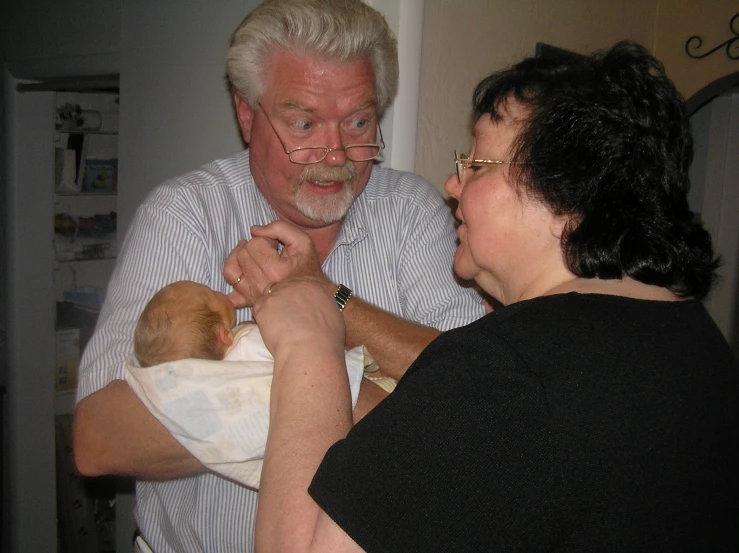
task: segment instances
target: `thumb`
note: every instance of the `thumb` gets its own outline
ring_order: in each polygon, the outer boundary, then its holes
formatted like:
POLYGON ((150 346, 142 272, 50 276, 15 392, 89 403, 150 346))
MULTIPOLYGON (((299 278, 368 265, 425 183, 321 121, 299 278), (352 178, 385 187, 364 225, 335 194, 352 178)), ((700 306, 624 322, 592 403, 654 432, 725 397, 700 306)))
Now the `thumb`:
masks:
POLYGON ((227 298, 228 298, 237 310, 244 307, 250 307, 245 298, 239 292, 235 291, 235 290, 227 294, 227 298))

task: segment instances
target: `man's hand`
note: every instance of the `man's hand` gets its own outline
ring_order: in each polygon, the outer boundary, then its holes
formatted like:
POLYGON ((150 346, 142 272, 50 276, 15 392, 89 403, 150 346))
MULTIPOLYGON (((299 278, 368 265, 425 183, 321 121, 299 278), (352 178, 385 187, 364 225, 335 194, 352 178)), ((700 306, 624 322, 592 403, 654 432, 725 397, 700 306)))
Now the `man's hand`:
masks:
POLYGON ((309 277, 318 278, 325 282, 327 290, 335 287, 322 272, 315 248, 309 236, 297 228, 283 221, 276 221, 265 226, 255 226, 251 228, 253 238, 249 241, 241 240, 229 255, 224 265, 223 276, 235 289, 228 297, 237 308, 254 306, 255 300, 267 292, 270 285, 290 278, 301 277, 309 277), (279 244, 283 245, 282 251, 278 253, 279 244))

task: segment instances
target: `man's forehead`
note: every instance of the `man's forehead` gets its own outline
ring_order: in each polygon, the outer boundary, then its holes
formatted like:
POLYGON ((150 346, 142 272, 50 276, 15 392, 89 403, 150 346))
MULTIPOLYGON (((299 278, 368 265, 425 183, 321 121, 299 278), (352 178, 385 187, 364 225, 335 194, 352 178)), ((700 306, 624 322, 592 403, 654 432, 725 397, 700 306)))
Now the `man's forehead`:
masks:
MULTIPOLYGON (((275 105, 275 109, 286 111, 297 111, 311 113, 316 112, 318 108, 303 101, 293 98, 289 98, 279 101, 275 105)), ((371 108, 375 108, 377 105, 377 100, 375 96, 372 96, 354 105, 352 111, 359 111, 371 108)))

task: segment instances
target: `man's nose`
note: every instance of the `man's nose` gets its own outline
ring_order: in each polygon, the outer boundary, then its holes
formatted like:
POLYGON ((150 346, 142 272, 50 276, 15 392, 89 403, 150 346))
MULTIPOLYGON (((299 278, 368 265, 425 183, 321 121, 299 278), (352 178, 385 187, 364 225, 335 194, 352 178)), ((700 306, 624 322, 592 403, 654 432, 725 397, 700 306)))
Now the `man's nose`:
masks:
POLYGON ((337 127, 328 129, 326 138, 327 140, 326 144, 331 150, 324 161, 328 166, 343 166, 347 160, 346 154, 339 129, 337 127))

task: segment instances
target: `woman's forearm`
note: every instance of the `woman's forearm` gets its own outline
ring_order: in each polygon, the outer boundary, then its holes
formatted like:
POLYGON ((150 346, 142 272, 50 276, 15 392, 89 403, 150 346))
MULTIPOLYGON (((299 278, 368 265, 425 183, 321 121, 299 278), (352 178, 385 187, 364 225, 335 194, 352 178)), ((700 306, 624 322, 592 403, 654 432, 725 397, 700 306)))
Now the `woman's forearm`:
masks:
POLYGON ((351 399, 342 352, 313 352, 307 356, 304 352, 275 359, 275 376, 271 400, 270 426, 261 481, 256 538, 258 551, 309 551, 317 538, 316 531, 322 511, 309 495, 307 489, 320 463, 329 447, 347 434, 352 425, 351 399))

